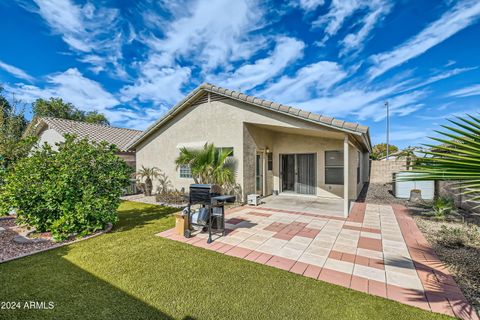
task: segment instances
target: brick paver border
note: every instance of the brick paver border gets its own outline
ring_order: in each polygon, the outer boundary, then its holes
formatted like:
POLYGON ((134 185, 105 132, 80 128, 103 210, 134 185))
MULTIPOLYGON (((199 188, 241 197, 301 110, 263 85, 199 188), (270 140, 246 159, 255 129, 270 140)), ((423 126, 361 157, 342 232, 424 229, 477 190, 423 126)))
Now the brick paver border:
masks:
POLYGON ((463 319, 473 319, 478 320, 479 318, 475 310, 467 301, 465 297, 456 283, 447 267, 442 263, 429 244, 421 232, 410 214, 409 210, 404 205, 392 205, 396 217, 409 251, 411 257, 417 270, 418 275, 421 281, 425 291, 425 295, 432 311, 436 312, 445 313, 463 319))

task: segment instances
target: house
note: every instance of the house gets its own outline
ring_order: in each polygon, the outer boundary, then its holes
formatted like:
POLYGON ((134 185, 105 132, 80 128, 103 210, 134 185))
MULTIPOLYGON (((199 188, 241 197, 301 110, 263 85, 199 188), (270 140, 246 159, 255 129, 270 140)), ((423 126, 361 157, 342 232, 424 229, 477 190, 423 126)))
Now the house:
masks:
POLYGON ((244 201, 248 194, 254 193, 264 196, 275 194, 296 194, 335 199, 340 199, 343 204, 343 214, 348 216, 350 200, 356 199, 365 183, 369 178, 369 156, 371 145, 368 127, 316 114, 205 83, 196 88, 131 143, 129 147, 136 150, 137 167, 158 167, 168 175, 174 187, 187 189, 193 181, 188 167, 180 167, 177 172, 175 161, 182 147, 191 148, 200 148, 207 142, 221 148, 231 148, 237 164, 236 173, 236 181, 242 190, 244 201))
POLYGON ((40 146, 46 143, 56 148, 56 143, 60 143, 64 141, 64 134, 74 134, 79 138, 86 138, 91 141, 100 142, 104 141, 117 146, 120 151, 116 154, 121 158, 125 160, 131 167, 135 168, 135 152, 128 149, 127 147, 135 138, 139 137, 142 131, 123 128, 119 128, 106 125, 88 123, 58 118, 48 117, 36 117, 30 124, 26 132, 32 132, 39 138, 38 145, 40 146))

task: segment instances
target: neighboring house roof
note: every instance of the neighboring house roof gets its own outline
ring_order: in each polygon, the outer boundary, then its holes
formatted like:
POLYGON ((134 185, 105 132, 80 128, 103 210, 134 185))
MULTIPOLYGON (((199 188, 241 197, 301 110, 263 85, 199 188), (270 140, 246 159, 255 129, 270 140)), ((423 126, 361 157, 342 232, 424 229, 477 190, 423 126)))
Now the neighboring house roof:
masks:
POLYGON ((129 145, 129 148, 134 148, 154 131, 178 112, 193 102, 205 92, 209 92, 223 96, 231 99, 240 101, 262 108, 301 119, 344 132, 353 134, 362 137, 363 143, 368 150, 371 151, 371 144, 368 127, 355 123, 348 122, 323 115, 317 114, 267 100, 252 96, 239 92, 220 87, 207 83, 203 83, 191 92, 182 100, 172 108, 162 117, 147 129, 129 145))
POLYGON ((87 123, 83 122, 49 117, 40 117, 33 121, 34 125, 34 131, 38 136, 45 128, 53 129, 63 136, 66 134, 72 134, 82 139, 86 138, 91 141, 100 142, 105 141, 118 147, 122 151, 128 151, 128 145, 135 139, 141 135, 142 131, 124 128, 113 127, 107 125, 87 123))

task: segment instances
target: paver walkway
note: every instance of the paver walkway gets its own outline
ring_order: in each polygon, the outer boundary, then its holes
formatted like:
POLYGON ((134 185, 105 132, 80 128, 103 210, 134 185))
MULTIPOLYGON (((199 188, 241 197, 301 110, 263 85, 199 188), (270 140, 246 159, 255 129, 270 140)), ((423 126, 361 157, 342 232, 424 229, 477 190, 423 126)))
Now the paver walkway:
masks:
POLYGON ((478 319, 476 313, 468 303, 449 272, 441 263, 419 230, 405 207, 398 205, 380 205, 356 203, 348 219, 310 213, 244 206, 230 210, 227 215, 228 236, 216 238, 212 244, 206 244, 206 234, 199 233, 189 239, 176 235, 173 228, 157 235, 222 253, 279 268, 302 275, 429 310, 465 319, 478 319))

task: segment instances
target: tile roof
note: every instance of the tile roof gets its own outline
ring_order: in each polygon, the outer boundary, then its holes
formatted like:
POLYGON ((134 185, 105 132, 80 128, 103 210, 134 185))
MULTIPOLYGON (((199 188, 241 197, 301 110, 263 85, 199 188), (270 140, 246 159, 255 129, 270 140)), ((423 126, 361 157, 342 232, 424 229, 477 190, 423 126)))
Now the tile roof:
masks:
POLYGON ((87 123, 83 122, 64 119, 48 117, 39 117, 38 128, 40 129, 42 122, 50 128, 55 130, 62 135, 69 134, 73 134, 80 138, 87 138, 92 141, 99 142, 105 141, 115 145, 122 151, 127 151, 130 143, 141 135, 142 131, 124 128, 113 127, 107 125, 87 123))
POLYGON ((161 118, 148 128, 137 138, 131 143, 130 148, 134 147, 154 130, 159 127, 162 123, 170 117, 179 109, 185 105, 193 98, 203 91, 218 94, 231 99, 242 101, 246 103, 288 115, 308 121, 317 123, 321 125, 349 133, 360 135, 363 137, 366 148, 371 151, 371 145, 369 131, 369 127, 361 125, 357 123, 348 122, 324 115, 317 114, 299 109, 291 106, 285 105, 253 96, 247 95, 243 93, 221 87, 208 83, 203 83, 191 92, 182 100, 173 107, 161 118))

